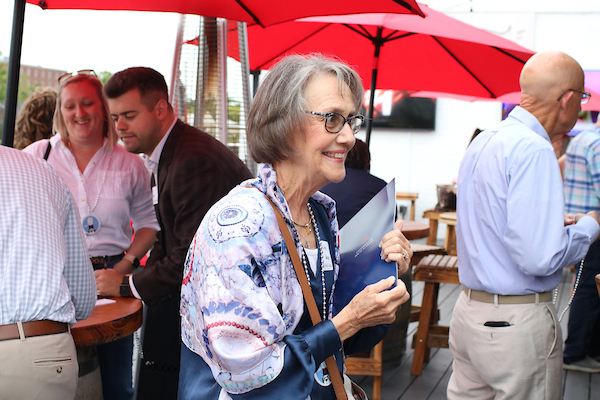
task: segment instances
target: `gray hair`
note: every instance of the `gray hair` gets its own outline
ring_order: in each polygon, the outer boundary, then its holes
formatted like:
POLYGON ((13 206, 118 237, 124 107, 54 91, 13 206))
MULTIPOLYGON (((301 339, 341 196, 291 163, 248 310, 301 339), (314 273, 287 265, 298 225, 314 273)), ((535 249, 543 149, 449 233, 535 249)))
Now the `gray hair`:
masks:
POLYGON ((337 76, 339 89, 341 94, 343 82, 347 84, 352 94, 355 114, 360 114, 364 95, 364 91, 361 79, 357 72, 342 61, 338 59, 317 54, 309 55, 294 55, 283 58, 269 72, 264 81, 259 87, 248 114, 247 125, 247 137, 250 154, 257 163, 272 163, 288 159, 294 152, 294 135, 299 127, 303 127, 307 117, 305 110, 306 105, 305 90, 309 80, 317 76, 329 74, 337 76))
POLYGON ((61 109, 62 102, 61 97, 62 92, 66 86, 79 82, 88 81, 94 89, 102 105, 104 117, 103 131, 103 135, 109 139, 105 148, 110 149, 118 142, 118 136, 115 125, 110 117, 110 113, 107 101, 103 93, 103 86, 101 81, 96 76, 79 74, 67 79, 61 83, 58 93, 57 101, 53 121, 54 130, 59 133, 62 141, 66 144, 69 138, 69 134, 67 128, 61 109))

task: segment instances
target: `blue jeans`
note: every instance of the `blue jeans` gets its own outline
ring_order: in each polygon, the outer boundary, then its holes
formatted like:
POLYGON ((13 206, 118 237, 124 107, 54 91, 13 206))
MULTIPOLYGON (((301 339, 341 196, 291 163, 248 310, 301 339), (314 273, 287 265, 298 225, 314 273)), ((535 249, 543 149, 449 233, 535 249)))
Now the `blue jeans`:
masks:
MULTIPOLYGON (((97 346, 101 374, 102 380, 103 396, 105 400, 134 400, 134 391, 132 383, 132 366, 133 344, 133 334, 113 342, 111 342, 97 346)), ((108 263, 108 268, 111 268, 122 259, 118 258, 108 263)))

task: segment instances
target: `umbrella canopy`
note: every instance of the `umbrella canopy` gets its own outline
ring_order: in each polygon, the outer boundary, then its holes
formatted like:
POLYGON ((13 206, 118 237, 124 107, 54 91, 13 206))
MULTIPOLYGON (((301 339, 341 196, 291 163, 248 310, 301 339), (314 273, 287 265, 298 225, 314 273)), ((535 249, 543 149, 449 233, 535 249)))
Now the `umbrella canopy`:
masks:
POLYGON ((409 93, 411 97, 428 98, 447 98, 471 102, 476 101, 499 101, 498 98, 480 97, 473 96, 448 93, 429 91, 417 91, 409 93))
POLYGON ((371 0, 367 2, 357 1, 309 0, 275 3, 262 0, 130 0, 27 0, 28 3, 37 5, 44 9, 77 9, 153 11, 170 12, 185 14, 194 14, 212 17, 217 17, 257 24, 261 26, 267 26, 304 17, 313 16, 349 14, 368 12, 387 12, 413 14, 425 17, 415 0, 371 0))
MULTIPOLYGON (((485 97, 470 96, 439 92, 423 91, 417 91, 410 94, 413 97, 440 98, 438 97, 456 99, 466 101, 482 101, 489 100, 512 104, 520 104, 521 98, 521 92, 517 91, 504 94, 494 99, 485 97)), ((600 71, 584 71, 585 79, 585 89, 592 95, 589 101, 581 106, 583 111, 600 111, 600 71)))
POLYGON ((600 71, 592 70, 586 70, 585 72, 584 70, 585 78, 585 87, 590 89, 595 92, 600 93, 600 71))
MULTIPOLYGON (((337 56, 356 68, 365 83, 370 82, 370 89, 393 89, 413 91, 423 90, 491 98, 519 89, 518 78, 523 65, 533 52, 499 36, 459 21, 419 3, 427 18, 408 18, 404 15, 390 14, 369 14, 307 18, 263 28, 256 26, 248 26, 249 61, 251 70, 267 69, 283 56, 295 53, 304 54, 316 52, 337 56)), ((370 138, 372 110, 371 106, 367 123, 367 142, 370 138)), ((374 90, 371 90, 371 105, 373 101, 374 90)))
MULTIPOLYGON (((600 94, 597 93, 590 89, 588 89, 586 84, 586 90, 591 94, 591 98, 586 104, 582 104, 581 107, 582 111, 600 111, 600 94)), ((519 90, 518 92, 514 92, 503 95, 495 99, 504 103, 515 104, 520 104, 521 98, 521 93, 519 90)))
POLYGON ((4 124, 4 132, 1 143, 12 147, 17 100, 18 82, 25 7, 26 2, 37 5, 44 9, 72 9, 119 10, 175 12, 185 14, 195 14, 248 22, 262 26, 266 26, 303 17, 319 15, 337 15, 341 13, 386 12, 413 14, 425 17, 415 0, 372 0, 366 1, 326 0, 314 0, 292 1, 274 4, 264 0, 71 0, 14 0, 15 4, 9 61, 4 124))

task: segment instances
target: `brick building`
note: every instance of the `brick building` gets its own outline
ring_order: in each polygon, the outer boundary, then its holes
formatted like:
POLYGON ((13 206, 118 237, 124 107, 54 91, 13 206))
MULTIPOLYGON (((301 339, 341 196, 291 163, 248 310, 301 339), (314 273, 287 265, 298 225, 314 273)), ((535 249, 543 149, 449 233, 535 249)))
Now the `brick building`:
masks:
POLYGON ((39 66, 35 66, 21 65, 20 70, 20 75, 22 80, 24 76, 28 76, 28 84, 32 86, 49 86, 58 89, 58 78, 68 71, 45 68, 39 66))
MULTIPOLYGON (((59 87, 57 79, 68 71, 45 68, 38 66, 20 65, 20 80, 25 79, 27 86, 47 86, 52 87, 58 90, 59 87)), ((8 57, 4 57, 0 56, 0 64, 8 64, 8 57)))

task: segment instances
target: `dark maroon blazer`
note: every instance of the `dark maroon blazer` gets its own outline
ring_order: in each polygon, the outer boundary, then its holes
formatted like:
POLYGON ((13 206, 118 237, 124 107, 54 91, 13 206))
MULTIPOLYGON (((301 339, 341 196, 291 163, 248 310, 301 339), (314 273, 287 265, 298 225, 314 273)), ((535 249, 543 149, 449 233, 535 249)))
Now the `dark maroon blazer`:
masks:
POLYGON ((144 269, 134 275, 134 286, 146 304, 151 306, 174 296, 179 297, 182 282, 183 266, 189 245, 199 225, 209 208, 243 180, 251 178, 252 174, 241 160, 223 144, 206 133, 177 120, 170 134, 161 153, 158 170, 159 190, 158 205, 156 209, 160 227, 154 247, 144 269))

